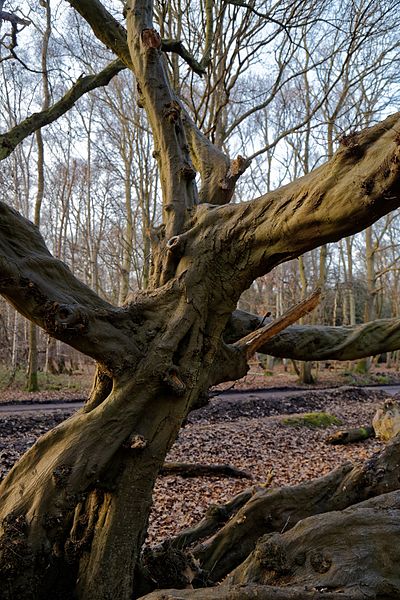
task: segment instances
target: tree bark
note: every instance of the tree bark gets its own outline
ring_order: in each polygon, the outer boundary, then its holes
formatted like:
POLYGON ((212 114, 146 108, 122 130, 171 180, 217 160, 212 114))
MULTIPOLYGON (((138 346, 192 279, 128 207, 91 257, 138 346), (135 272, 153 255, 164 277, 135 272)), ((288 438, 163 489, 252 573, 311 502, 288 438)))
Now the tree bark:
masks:
POLYGON ((347 430, 341 430, 336 432, 332 434, 326 438, 326 443, 334 445, 348 444, 355 443, 369 439, 372 437, 375 437, 375 432, 371 424, 366 426, 347 430))
POLYGON ((362 465, 346 464, 325 476, 315 480, 290 487, 259 491, 249 501, 220 531, 211 538, 194 548, 193 554, 200 562, 200 566, 206 573, 207 579, 216 583, 225 577, 236 566, 243 562, 253 549, 260 535, 290 529, 298 522, 312 515, 342 510, 358 502, 399 488, 396 466, 400 455, 400 442, 396 437, 381 454, 362 465))
MULTIPOLYGON (((86 407, 37 441, 0 484, 0 576, 4 600, 59 598, 94 600, 130 600, 137 591, 134 576, 145 536, 154 482, 184 419, 219 378, 237 379, 247 372, 248 338, 238 335, 231 343, 222 337, 241 292, 258 276, 308 250, 360 230, 400 205, 399 113, 343 142, 333 159, 301 179, 251 202, 228 205, 236 179, 246 164, 241 160, 231 165, 218 153, 218 169, 225 163, 225 178, 207 177, 207 165, 212 164, 214 151, 185 120, 183 108, 170 86, 162 56, 162 41, 152 25, 152 4, 144 0, 131 0, 127 3, 128 45, 125 31, 97 0, 70 1, 98 35, 134 72, 153 132, 163 191, 163 225, 152 257, 159 267, 153 269, 152 288, 134 297, 124 308, 111 306, 78 280, 64 264, 52 257, 36 227, 0 202, 0 292, 20 312, 50 334, 97 360, 96 380, 86 407), (204 197, 197 195, 194 164, 202 171, 204 197)), ((396 440, 382 457, 361 468, 347 466, 310 485, 268 494, 268 499, 257 494, 211 542, 194 550, 211 577, 218 579, 252 552, 260 531, 280 531, 313 513, 337 509, 398 486, 398 454, 396 440)), ((5 141, 12 146, 25 136, 24 126, 5 141)), ((249 337, 257 341, 265 342, 265 328, 249 337)), ((107 70, 107 77, 122 68, 120 63, 107 70)), ((49 114, 26 124, 29 130, 49 114)), ((280 590, 265 591, 279 597, 280 590)))

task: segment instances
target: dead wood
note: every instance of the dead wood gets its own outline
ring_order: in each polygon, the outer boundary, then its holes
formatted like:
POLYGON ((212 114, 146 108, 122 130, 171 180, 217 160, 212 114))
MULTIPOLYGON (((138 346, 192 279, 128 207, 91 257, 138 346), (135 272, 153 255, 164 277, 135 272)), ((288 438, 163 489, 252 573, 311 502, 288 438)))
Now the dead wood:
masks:
POLYGON ((254 548, 260 535, 288 530, 301 520, 313 515, 341 510, 367 499, 399 488, 398 465, 400 454, 400 439, 397 437, 379 454, 362 464, 347 464, 342 466, 323 477, 291 487, 286 487, 268 490, 260 490, 250 499, 226 525, 211 538, 194 548, 193 554, 200 562, 201 569, 207 573, 207 579, 214 582, 220 581, 245 559, 254 548))
POLYGON ((400 556, 400 548, 397 542, 400 531, 400 492, 397 490, 362 502, 347 509, 314 516, 303 520, 287 532, 267 535, 260 539, 256 548, 246 561, 229 576, 228 582, 235 584, 247 584, 252 583, 277 586, 302 586, 306 589, 358 592, 364 593, 366 598, 400 598, 400 573, 398 567, 400 556))
POLYGON ((246 471, 238 469, 231 465, 227 464, 209 464, 174 462, 166 462, 162 467, 160 473, 161 476, 177 475, 183 477, 199 477, 214 476, 236 478, 252 479, 252 475, 246 471))
POLYGON ((347 430, 341 430, 337 431, 330 435, 325 440, 327 444, 335 445, 348 444, 360 442, 375 437, 375 431, 371 425, 364 426, 347 430))
POLYGON ((251 358, 267 341, 285 329, 306 314, 312 311, 318 304, 321 294, 321 290, 317 288, 309 297, 287 310, 282 316, 235 342, 234 347, 245 353, 247 359, 251 358))

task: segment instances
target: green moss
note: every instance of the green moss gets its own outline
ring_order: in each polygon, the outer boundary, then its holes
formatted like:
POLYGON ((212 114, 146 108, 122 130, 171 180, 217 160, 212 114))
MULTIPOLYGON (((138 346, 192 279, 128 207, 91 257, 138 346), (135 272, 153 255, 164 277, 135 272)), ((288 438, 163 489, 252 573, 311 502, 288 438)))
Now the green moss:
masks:
POLYGON ((332 425, 340 425, 343 423, 336 417, 328 413, 324 412, 312 412, 310 413, 306 413, 299 415, 290 416, 283 419, 282 423, 288 426, 318 428, 316 427, 324 428, 328 427, 332 425))
POLYGON ((374 378, 377 384, 378 383, 384 385, 389 384, 390 382, 390 378, 386 375, 376 375, 374 378))

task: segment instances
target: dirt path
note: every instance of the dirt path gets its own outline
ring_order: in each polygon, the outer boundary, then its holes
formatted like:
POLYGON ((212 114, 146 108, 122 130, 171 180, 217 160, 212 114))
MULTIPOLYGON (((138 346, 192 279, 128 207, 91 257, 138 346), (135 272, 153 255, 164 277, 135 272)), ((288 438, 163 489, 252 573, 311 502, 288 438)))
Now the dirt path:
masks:
MULTIPOLYGON (((230 421, 238 416, 238 407, 240 406, 239 412, 245 417, 249 405, 270 406, 273 412, 275 404, 278 415, 282 410, 281 398, 288 398, 290 403, 292 398, 299 397, 304 397, 308 394, 320 393, 322 392, 331 393, 337 390, 347 390, 362 389, 370 391, 382 391, 390 395, 400 394, 400 385, 389 385, 367 386, 361 388, 350 386, 346 386, 318 389, 311 389, 307 390, 287 387, 283 388, 264 388, 222 392, 211 398, 210 403, 204 410, 210 415, 218 413, 222 402, 224 407, 223 412, 230 421), (227 415, 232 408, 232 418, 227 415)), ((65 400, 61 401, 54 400, 37 402, 29 400, 20 400, 13 402, 0 402, 0 414, 41 413, 59 411, 75 411, 82 407, 85 399, 75 400, 65 400)), ((201 412, 195 410, 191 415, 201 412)))

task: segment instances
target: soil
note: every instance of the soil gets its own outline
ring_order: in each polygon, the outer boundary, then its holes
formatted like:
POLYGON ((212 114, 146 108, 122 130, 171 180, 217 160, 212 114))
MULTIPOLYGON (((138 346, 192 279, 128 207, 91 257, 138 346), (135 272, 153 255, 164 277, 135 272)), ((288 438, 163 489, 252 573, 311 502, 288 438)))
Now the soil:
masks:
MULTIPOLYGON (((172 461, 198 462, 211 464, 228 463, 251 473, 253 481, 232 478, 208 477, 187 479, 179 476, 160 477, 156 485, 148 539, 149 544, 157 542, 198 521, 211 503, 222 503, 252 484, 265 482, 269 472, 273 473, 272 486, 290 485, 325 474, 340 464, 349 461, 365 460, 382 448, 382 441, 372 439, 349 446, 329 446, 324 442, 327 435, 337 430, 339 426, 331 426, 326 429, 288 426, 283 423, 283 415, 320 411, 328 412, 341 420, 343 429, 370 423, 377 408, 388 395, 383 391, 347 387, 328 391, 306 391, 296 394, 289 392, 284 396, 265 398, 255 391, 239 394, 233 400, 223 394, 212 399, 208 406, 191 413, 167 459, 172 461)), ((21 454, 33 444, 37 437, 69 416, 74 410, 66 404, 64 409, 51 412, 5 415, 0 418, 0 480, 21 454)))

